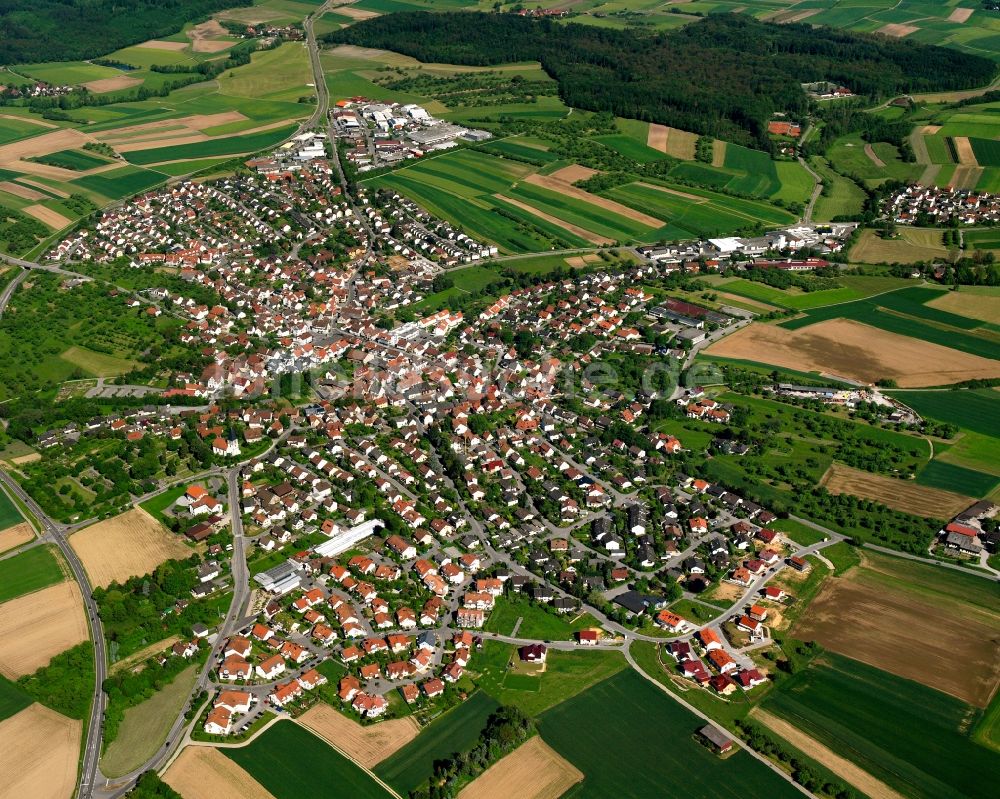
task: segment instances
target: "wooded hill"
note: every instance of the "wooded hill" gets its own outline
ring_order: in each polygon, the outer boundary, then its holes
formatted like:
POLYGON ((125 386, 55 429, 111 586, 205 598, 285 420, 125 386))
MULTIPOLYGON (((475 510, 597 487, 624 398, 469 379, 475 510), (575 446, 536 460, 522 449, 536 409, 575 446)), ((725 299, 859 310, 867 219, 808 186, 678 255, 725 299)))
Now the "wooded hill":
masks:
POLYGON ((774 111, 802 114, 810 103, 800 83, 828 80, 848 86, 857 94, 878 98, 909 92, 961 89, 983 85, 992 79, 997 65, 989 59, 917 42, 797 24, 781 25, 762 22, 741 14, 716 14, 674 31, 652 34, 525 18, 512 14, 403 12, 374 18, 326 35, 325 41, 394 50, 424 61, 486 66, 519 61, 540 61, 546 72, 558 82, 560 94, 566 104, 590 111, 609 111, 619 116, 657 122, 766 150, 772 148, 765 129, 774 111))
POLYGON ((175 33, 181 29, 185 22, 197 20, 217 11, 234 7, 251 5, 253 0, 0 0, 0 65, 24 63, 88 59, 100 56, 132 44, 175 33))

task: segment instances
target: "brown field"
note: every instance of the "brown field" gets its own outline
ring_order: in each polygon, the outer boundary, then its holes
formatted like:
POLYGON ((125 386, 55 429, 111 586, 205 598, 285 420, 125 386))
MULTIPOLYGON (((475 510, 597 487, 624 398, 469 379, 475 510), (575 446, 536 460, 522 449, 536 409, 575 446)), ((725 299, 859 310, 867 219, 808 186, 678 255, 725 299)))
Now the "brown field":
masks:
POLYGON ((329 742, 363 767, 369 769, 390 756, 416 737, 420 729, 419 724, 411 717, 380 722, 371 726, 363 726, 322 702, 315 705, 298 719, 301 724, 323 739, 329 742))
POLYGON ((713 155, 712 166, 719 167, 723 167, 725 162, 726 146, 726 142, 716 139, 713 144, 713 155))
POLYGON ((20 465, 30 463, 40 460, 42 456, 37 452, 33 452, 28 454, 16 457, 11 459, 11 464, 20 465))
POLYGON ((5 552, 33 540, 35 536, 33 528, 26 522, 22 522, 0 531, 0 552, 5 552))
POLYGON ((864 230, 857 243, 851 250, 851 260, 866 263, 913 263, 919 261, 938 259, 952 260, 952 253, 942 242, 941 230, 921 229, 907 227, 899 230, 898 237, 893 239, 881 239, 874 230, 864 230))
POLYGON ((651 148, 665 153, 669 136, 669 127, 655 123, 649 123, 647 135, 647 146, 651 148))
POLYGON ((590 193, 576 187, 569 182, 555 176, 575 167, 568 167, 552 175, 544 176, 533 174, 524 178, 525 182, 545 188, 574 198, 648 226, 652 228, 658 228, 664 226, 665 222, 657 218, 635 210, 624 205, 590 193))
POLYGON ((876 501, 898 510, 927 518, 942 519, 950 518, 974 503, 975 499, 945 490, 920 485, 913 481, 891 478, 859 470, 833 462, 819 483, 833 494, 848 494, 876 501))
POLYGON ((694 160, 698 135, 694 133, 674 128, 668 128, 668 134, 664 152, 669 155, 684 160, 694 160))
POLYGON ((188 45, 183 42, 178 42, 159 40, 150 40, 136 46, 141 48, 159 50, 180 51, 185 49, 188 45))
POLYGON ((200 114, 174 119, 141 124, 109 131, 99 136, 101 141, 112 146, 120 153, 192 143, 204 141, 208 138, 202 131, 209 128, 234 122, 244 121, 248 118, 238 111, 228 111, 214 114, 200 114))
POLYGON ((767 313, 781 309, 777 307, 763 302, 738 295, 721 291, 714 292, 721 300, 736 304, 738 307, 745 306, 763 313, 767 313))
POLYGON ((69 799, 74 795, 82 728, 82 722, 71 719, 36 703, 0 723, 0 774, 4 775, 3 796, 28 798, 33 799, 69 799))
POLYGON ((38 200, 45 199, 49 196, 34 189, 9 181, 4 181, 0 183, 0 189, 16 196, 29 200, 38 200))
POLYGON ((89 632, 80 592, 75 581, 67 581, 0 604, 0 673, 9 678, 14 678, 31 673, 48 664, 52 657, 89 638, 89 632))
POLYGON ((978 162, 968 137, 957 136, 951 138, 958 158, 958 163, 962 165, 973 166, 978 166, 978 162))
POLYGON ((938 125, 926 125, 921 128, 920 134, 925 135, 935 135, 940 131, 942 126, 938 125))
POLYGON ((381 16, 378 12, 364 10, 355 8, 349 5, 345 5, 329 9, 334 13, 340 14, 359 21, 381 16))
POLYGON ((557 799, 574 785, 582 780, 584 775, 545 743, 540 736, 535 736, 490 767, 459 793, 458 799, 491 799, 516 796, 522 799, 557 799))
POLYGON ((104 93, 129 88, 143 83, 143 79, 126 76, 119 76, 111 78, 100 79, 81 84, 93 93, 104 93))
POLYGON ((966 22, 974 12, 975 9, 969 8, 956 8, 951 13, 947 19, 948 22, 962 23, 966 22))
POLYGON ((904 799, 904 797, 876 778, 847 759, 834 752, 827 747, 786 721, 764 710, 757 708, 751 712, 753 719, 763 724, 798 749, 821 764, 872 799, 904 799))
POLYGON ((864 147, 864 151, 866 155, 873 163, 873 164, 879 168, 885 168, 885 163, 878 156, 875 152, 871 144, 866 143, 864 147))
POLYGON ((183 559, 191 556, 192 550, 145 511, 140 508, 135 508, 116 517, 100 522, 73 534, 69 540, 83 563, 93 585, 103 588, 115 581, 122 582, 130 577, 148 574, 158 565, 170 559, 183 559))
POLYGON ((599 256, 592 254, 587 254, 582 256, 578 256, 568 257, 564 259, 567 264, 572 267, 577 268, 586 266, 587 264, 596 262, 600 260, 599 256))
POLYGON ((573 164, 562 168, 550 174, 548 177, 569 183, 585 180, 599 173, 599 171, 576 164, 573 164))
POLYGON ((985 322, 994 323, 1000 318, 1000 294, 989 295, 960 291, 946 293, 928 303, 928 306, 985 322))
POLYGON ((273 795, 266 790, 238 765, 213 747, 203 746, 187 746, 163 775, 163 780, 186 799, 274 799, 273 795))
POLYGON ((959 189, 974 189, 978 183, 984 171, 983 167, 971 165, 962 165, 957 165, 953 174, 947 185, 948 188, 959 189))
POLYGON ((711 354, 766 363, 802 371, 844 376, 865 382, 874 382, 882 378, 895 379, 900 387, 909 388, 943 385, 972 379, 1000 377, 1000 362, 965 353, 936 344, 888 332, 853 321, 837 319, 821 322, 795 331, 756 322, 711 345, 706 351, 711 354))
MULTIPOLYGON (((59 129, 52 132, 13 142, 0 146, 0 165, 6 166, 24 158, 45 155, 62 150, 78 148, 84 144, 92 141, 91 137, 72 129, 59 129)), ((58 171, 78 178, 81 173, 68 170, 59 169, 58 171)), ((36 163, 35 166, 45 166, 36 163)), ((49 169, 58 169, 53 166, 49 169)))
POLYGON ((23 212, 28 214, 57 230, 70 225, 72 221, 61 214, 45 206, 37 204, 23 208, 23 212))
POLYGON ((236 43, 232 41, 221 40, 218 38, 230 35, 217 19, 211 19, 196 26, 187 31, 187 35, 192 41, 191 47, 193 52, 204 53, 216 53, 231 47, 236 43))
POLYGON ((580 237, 595 245, 612 244, 613 240, 599 235, 571 223, 562 220, 541 211, 519 200, 498 194, 496 197, 515 206, 580 237))
POLYGON ((890 583, 863 561, 862 566, 851 570, 847 575, 828 579, 793 628, 792 635, 802 640, 815 640, 828 649, 942 691, 979 707, 987 706, 1000 676, 1000 615, 956 599, 944 599, 919 593, 920 588, 899 580, 890 583))
POLYGON ((919 30, 919 27, 907 24, 892 23, 884 25, 875 32, 889 36, 899 38, 905 37, 919 30))

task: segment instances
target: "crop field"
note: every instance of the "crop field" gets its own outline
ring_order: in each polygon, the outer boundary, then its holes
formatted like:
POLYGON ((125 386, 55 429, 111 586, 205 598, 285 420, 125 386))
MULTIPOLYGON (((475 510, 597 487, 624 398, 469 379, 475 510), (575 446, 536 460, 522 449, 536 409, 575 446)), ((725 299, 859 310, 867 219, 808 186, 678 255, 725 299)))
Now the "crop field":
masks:
POLYGON ((120 77, 123 73, 120 70, 83 61, 73 61, 69 62, 50 62, 16 66, 16 71, 41 81, 59 85, 81 85, 91 81, 120 77))
POLYGON ((537 735, 490 767, 458 794, 458 799, 491 799, 502 796, 516 796, 522 799, 558 799, 583 778, 583 773, 561 757, 537 735))
MULTIPOLYGON (((847 319, 831 318, 801 329, 790 330, 784 325, 767 325, 754 323, 714 343, 705 350, 706 354, 745 361, 762 362, 800 372, 820 374, 869 382, 892 378, 903 388, 935 386, 975 379, 1000 376, 1000 362, 969 354, 907 335, 901 335, 847 319)), ((819 310, 839 310, 850 306, 841 305, 819 310)))
POLYGON ((0 118, 0 145, 30 136, 39 134, 51 129, 54 125, 46 121, 18 117, 8 114, 2 114, 0 118))
MULTIPOLYGON (((819 593, 793 627, 792 635, 803 640, 816 640, 827 649, 947 693, 973 705, 985 708, 1000 679, 1000 644, 996 638, 1000 628, 1000 614, 996 609, 973 604, 955 596, 952 585, 938 591, 933 583, 914 586, 901 579, 891 556, 882 560, 872 559, 866 550, 860 550, 862 564, 844 575, 827 580, 819 593), (923 622, 929 615, 938 622, 933 636, 926 635, 923 622)), ((924 573, 934 573, 934 567, 920 564, 924 573)))
POLYGON ((34 703, 12 716, 0 722, 0 774, 4 774, 4 794, 13 797, 30 797, 34 799, 66 799, 74 794, 83 723, 68 718, 38 703, 34 703))
POLYGON ((995 489, 1000 481, 999 476, 966 468, 955 464, 935 459, 926 465, 917 475, 916 480, 918 484, 974 497, 986 497, 995 489))
POLYGON ((764 152, 753 150, 727 142, 724 163, 725 168, 741 171, 744 175, 729 182, 726 188, 743 193, 764 196, 772 196, 781 190, 781 183, 774 161, 764 152))
POLYGON ((859 299, 906 285, 906 281, 894 278, 862 277, 838 279, 837 283, 845 284, 834 288, 810 292, 804 292, 794 287, 786 290, 771 287, 765 284, 738 278, 717 284, 727 291, 773 305, 796 310, 805 310, 859 299))
POLYGON ((909 481, 873 474, 835 463, 830 466, 820 484, 833 494, 848 494, 882 503, 897 510, 929 518, 946 520, 972 504, 974 498, 969 495, 930 487, 917 481, 909 481))
POLYGON ((767 796, 776 798, 800 796, 796 788, 741 751, 721 760, 693 738, 704 722, 631 669, 595 685, 576 697, 543 714, 538 724, 543 740, 585 775, 583 783, 571 794, 574 798, 619 796, 640 799, 678 795, 725 797, 767 796), (608 747, 613 741, 613 757, 608 747))
POLYGON ((108 165, 111 161, 106 158, 81 150, 62 150, 39 157, 40 162, 76 171, 84 171, 108 165))
POLYGON ((961 287, 957 290, 947 292, 927 303, 930 307, 980 321, 995 324, 1000 318, 1000 287, 982 286, 978 287, 961 287))
POLYGON ((972 147, 977 162, 980 166, 987 167, 1000 167, 1000 141, 992 139, 970 137, 969 141, 972 147))
POLYGON ((374 769, 375 774, 405 796, 412 789, 425 783, 432 774, 435 759, 446 757, 457 751, 464 751, 474 745, 489 716, 498 706, 497 702, 481 691, 475 693, 462 704, 450 710, 423 729, 416 738, 374 769))
POLYGON ((980 249, 1000 249, 1000 231, 994 229, 966 230, 963 235, 968 246, 980 249))
POLYGON ((14 557, 0 560, 0 602, 4 602, 47 587, 64 580, 64 573, 62 563, 55 553, 54 547, 39 546, 28 550, 14 557))
POLYGON ((84 566, 94 587, 106 587, 113 582, 122 582, 130 577, 148 574, 160 564, 170 559, 183 559, 192 555, 192 550, 182 542, 179 536, 169 531, 153 517, 140 508, 135 508, 114 518, 102 521, 73 534, 69 540, 84 566))
POLYGON ((311 708, 299 718, 299 722, 323 739, 335 746, 354 761, 366 768, 371 768, 390 757, 398 750, 416 738, 420 731, 419 725, 411 716, 380 722, 374 725, 364 726, 355 720, 346 716, 333 707, 321 702, 311 708))
POLYGON ((15 683, 0 675, 0 721, 10 718, 32 704, 32 698, 21 690, 15 683))
POLYGON ((557 156, 545 150, 525 144, 515 138, 502 139, 485 144, 480 148, 486 152, 502 156, 509 156, 515 160, 524 160, 541 166, 558 160, 557 156))
POLYGON ((5 490, 0 489, 0 531, 1 531, 23 522, 22 516, 17 507, 7 494, 5 490))
POLYGON ((78 586, 74 581, 66 581, 0 604, 0 672, 9 679, 32 673, 48 664, 53 657, 89 638, 89 631, 78 586))
POLYGON ((280 720, 244 747, 226 748, 223 752, 277 799, 299 799, 304 796, 349 796, 358 799, 383 799, 390 794, 364 771, 306 729, 292 721, 280 720))
POLYGON ((224 137, 168 147, 131 151, 125 154, 125 158, 131 163, 141 165, 154 164, 158 162, 255 152, 274 146, 290 137, 296 129, 295 124, 257 133, 224 137))
POLYGON ((126 774, 144 763, 155 754, 165 740, 173 722, 186 703, 195 682, 199 668, 198 664, 192 664, 177 675, 172 682, 141 703, 125 710, 116 738, 108 744, 100 761, 101 770, 106 776, 115 777, 126 774))
POLYGON ((952 260, 953 252, 942 243, 942 231, 938 229, 922 229, 903 227, 899 229, 899 237, 894 239, 881 239, 874 230, 864 230, 851 251, 851 261, 867 263, 913 263, 937 259, 952 260))
POLYGON ((1000 392, 993 389, 964 389, 953 391, 912 391, 902 392, 895 396, 920 414, 989 436, 1000 438, 1000 392))
POLYGON ((89 190, 110 200, 121 199, 140 192, 166 181, 166 176, 155 171, 126 166, 115 170, 98 174, 84 176, 71 181, 72 185, 89 190))
POLYGON ((163 775, 163 780, 186 799, 218 799, 231 796, 243 799, 275 799, 272 795, 231 759, 225 756, 219 748, 201 746, 187 746, 163 775))
POLYGON ((648 163, 666 158, 666 154, 624 134, 598 136, 594 139, 627 157, 639 163, 648 163))
POLYGON ((1000 769, 1000 754, 972 744, 966 731, 970 706, 945 694, 830 652, 791 678, 765 699, 763 708, 788 721, 834 751, 843 754, 878 779, 907 796, 940 799, 963 797, 986 797, 992 795, 992 786, 980 776, 1000 769))
POLYGON ((927 303, 941 296, 942 290, 928 287, 909 287, 852 302, 809 310, 802 316, 778 323, 782 328, 796 330, 810 326, 818 322, 837 319, 852 320, 890 332, 933 343, 986 359, 997 359, 997 349, 993 332, 984 329, 982 322, 935 308, 927 303))

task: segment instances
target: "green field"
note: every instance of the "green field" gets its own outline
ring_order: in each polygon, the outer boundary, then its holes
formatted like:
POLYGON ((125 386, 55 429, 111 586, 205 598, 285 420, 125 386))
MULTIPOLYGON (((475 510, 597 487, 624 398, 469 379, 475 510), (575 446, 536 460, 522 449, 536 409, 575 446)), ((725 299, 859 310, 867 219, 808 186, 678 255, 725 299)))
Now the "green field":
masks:
POLYGON ((9 718, 32 704, 32 698, 21 690, 15 683, 0 675, 0 721, 9 718))
POLYGON ((949 797, 987 797, 993 795, 992 784, 981 775, 997 773, 1000 765, 1000 755, 970 742, 967 729, 971 708, 955 698, 852 660, 828 652, 803 671, 784 681, 765 701, 763 707, 789 721, 836 752, 848 758, 906 796, 942 799, 949 797))
POLYGON ((774 161, 764 152, 729 143, 726 147, 724 163, 725 168, 741 171, 744 175, 729 182, 727 188, 742 193, 763 196, 771 196, 781 190, 781 184, 774 161))
POLYGON ((144 701, 126 710, 115 739, 108 744, 100 761, 101 772, 110 777, 116 777, 126 774, 144 763, 160 748, 179 712, 183 709, 198 676, 199 666, 193 663, 181 672, 166 686, 144 701))
POLYGON ((906 279, 887 277, 845 276, 836 278, 837 287, 809 292, 804 292, 797 288, 780 289, 741 278, 720 282, 718 286, 726 291, 781 307, 803 311, 828 305, 852 301, 910 285, 906 279))
POLYGON ((153 164, 162 161, 186 160, 214 156, 256 152, 274 146, 288 138, 296 131, 296 125, 290 125, 271 130, 252 134, 224 137, 188 144, 128 152, 125 156, 130 163, 142 165, 153 164))
POLYGON ((627 157, 639 163, 647 163, 668 158, 666 154, 652 148, 625 134, 598 136, 594 139, 627 157))
POLYGON ((61 562, 55 554, 55 548, 48 546, 37 546, 20 554, 0 561, 0 602, 4 602, 61 582, 65 576, 61 562))
POLYGON ((802 796, 794 787, 742 751, 722 760, 692 737, 705 723, 634 671, 629 669, 596 685, 585 692, 543 714, 538 725, 544 740, 586 775, 584 781, 567 795, 575 799, 617 797, 640 799, 680 796, 723 798, 767 797, 771 799, 802 796))
POLYGON ((557 614, 532 602, 521 594, 514 594, 499 598, 483 629, 505 635, 510 635, 520 618, 522 622, 518 628, 518 637, 548 640, 571 640, 577 630, 599 625, 597 621, 587 613, 576 618, 576 614, 557 614))
POLYGON ((162 513, 187 491, 187 484, 180 484, 160 493, 146 501, 140 504, 141 508, 154 517, 165 523, 165 515, 162 513))
POLYGON ((7 494, 5 489, 0 489, 0 531, 4 530, 23 521, 22 515, 14 503, 7 494))
POLYGON ((996 488, 1000 480, 997 476, 977 471, 935 459, 928 463, 916 476, 916 482, 922 485, 946 490, 974 497, 986 497, 996 488))
POLYGON ((977 331, 984 323, 930 307, 926 303, 943 293, 941 289, 926 287, 911 287, 852 302, 809 310, 802 316, 779 323, 783 328, 798 329, 826 320, 838 318, 850 319, 895 333, 932 342, 986 358, 997 359, 997 346, 990 335, 979 335, 977 331))
MULTIPOLYGON (((969 140, 975 154, 976 160, 980 166, 987 167, 996 167, 1000 166, 1000 141, 990 139, 970 137, 969 140)), ((996 125, 1000 126, 1000 120, 997 120, 996 125)))
POLYGON ((986 435, 1000 438, 1000 392, 992 389, 963 389, 950 391, 909 391, 894 393, 895 397, 909 406, 919 414, 986 435))
MULTIPOLYGON (((492 698, 481 691, 475 693, 462 704, 452 709, 423 729, 417 737, 374 769, 376 774, 403 795, 426 782, 433 772, 433 764, 436 759, 445 758, 458 751, 465 751, 475 745, 488 717, 499 706, 492 698)), ((277 799, 285 799, 282 795, 277 795, 277 799)))
POLYGON ((360 768, 306 729, 291 721, 280 720, 244 747, 224 748, 220 751, 244 769, 264 788, 277 799, 302 799, 302 797, 347 796, 358 799, 382 799, 389 796, 388 792, 360 768))
POLYGON ((23 120, 6 117, 0 120, 0 144, 4 144, 31 136, 51 132, 50 128, 35 123, 27 118, 23 120))
POLYGON ((502 156, 508 156, 515 160, 522 160, 541 165, 555 162, 559 158, 548 151, 521 143, 517 138, 495 140, 480 147, 483 151, 502 156))
POLYGON ((126 73, 114 68, 97 65, 82 61, 50 62, 16 66, 16 71, 42 81, 58 85, 76 85, 96 80, 119 77, 126 73))
POLYGON ((81 150, 70 149, 55 152, 33 159, 42 163, 77 171, 84 171, 108 165, 111 161, 106 158, 81 150))
POLYGON ((861 212, 867 195, 856 183, 834 171, 826 160, 820 157, 812 157, 809 164, 820 176, 824 184, 824 188, 814 208, 814 218, 818 221, 831 221, 840 216, 854 216, 861 212))
POLYGON ((127 166, 119 169, 92 175, 85 176, 72 180, 70 184, 89 190, 111 200, 121 199, 143 191, 166 181, 166 176, 159 172, 127 166))

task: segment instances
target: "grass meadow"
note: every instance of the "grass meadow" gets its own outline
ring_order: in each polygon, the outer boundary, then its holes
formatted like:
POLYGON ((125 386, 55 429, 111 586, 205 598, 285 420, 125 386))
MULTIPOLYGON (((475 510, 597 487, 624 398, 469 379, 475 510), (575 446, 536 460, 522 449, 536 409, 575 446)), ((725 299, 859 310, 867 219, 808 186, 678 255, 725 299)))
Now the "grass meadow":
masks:
POLYGON ((0 561, 0 602, 4 602, 32 592, 37 591, 60 582, 65 578, 63 565, 55 553, 54 546, 36 546, 17 555, 0 561))

